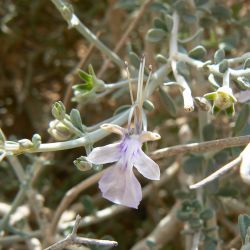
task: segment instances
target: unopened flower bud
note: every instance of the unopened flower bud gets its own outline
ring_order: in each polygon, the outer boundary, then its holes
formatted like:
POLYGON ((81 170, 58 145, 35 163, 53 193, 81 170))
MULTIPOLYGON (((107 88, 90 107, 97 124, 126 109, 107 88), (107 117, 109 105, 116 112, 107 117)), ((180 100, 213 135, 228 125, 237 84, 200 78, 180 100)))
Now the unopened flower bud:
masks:
POLYGON ((91 169, 92 167, 92 163, 89 162, 85 156, 82 156, 73 161, 74 165, 79 169, 77 170, 83 171, 87 171, 91 169))
POLYGON ((73 134, 63 123, 57 120, 54 120, 49 123, 49 127, 48 132, 55 140, 62 141, 68 140, 72 138, 73 134))
POLYGON ((34 144, 33 146, 32 140, 31 142, 29 139, 22 139, 18 141, 18 142, 20 146, 20 148, 25 149, 29 149, 33 148, 34 144))
POLYGON ((211 107, 211 106, 207 99, 203 97, 195 97, 194 100, 195 98, 195 102, 198 107, 202 110, 205 111, 209 111, 211 107))
POLYGON ((39 147, 41 144, 41 136, 38 134, 34 134, 32 138, 32 141, 34 148, 39 148, 39 147))
POLYGON ((65 118, 66 110, 64 105, 61 101, 57 101, 59 102, 55 102, 53 105, 52 110, 52 115, 53 115, 55 119, 59 120, 59 121, 64 119, 65 118))

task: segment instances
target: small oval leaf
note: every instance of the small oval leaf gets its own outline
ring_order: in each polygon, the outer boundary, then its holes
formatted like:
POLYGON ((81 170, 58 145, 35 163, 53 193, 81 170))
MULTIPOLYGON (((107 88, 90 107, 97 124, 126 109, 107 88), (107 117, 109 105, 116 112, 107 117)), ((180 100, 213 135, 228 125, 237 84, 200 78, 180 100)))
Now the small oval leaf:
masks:
POLYGON ((158 63, 165 64, 168 62, 168 59, 164 56, 161 54, 157 54, 156 56, 156 60, 158 63))
POLYGON ((250 58, 249 58, 245 60, 243 68, 245 69, 250 68, 250 58))
POLYGON ((185 173, 190 174, 194 174, 200 171, 201 168, 202 170, 202 166, 204 162, 204 158, 201 156, 191 156, 185 160, 183 164, 183 168, 185 173))
POLYGON ((249 216, 246 214, 241 214, 243 215, 239 215, 238 219, 238 223, 241 236, 242 241, 245 245, 246 241, 246 237, 248 229, 250 225, 250 216, 249 216))
POLYGON ((140 60, 139 56, 134 52, 133 51, 129 52, 129 59, 132 65, 137 69, 139 69, 140 65, 140 60))
POLYGON ((154 27, 158 29, 161 29, 167 32, 168 30, 166 23, 161 19, 158 17, 156 17, 153 22, 154 22, 154 27))
POLYGON ((160 97, 163 103, 166 108, 165 110, 171 115, 171 116, 176 117, 176 109, 173 99, 161 88, 159 88, 159 91, 160 97))
POLYGON ((217 64, 221 62, 225 57, 225 51, 223 49, 219 49, 215 52, 214 56, 214 60, 215 64, 217 64))
POLYGON ((239 133, 240 133, 247 123, 249 118, 250 112, 250 108, 248 104, 244 104, 242 108, 237 117, 235 125, 233 129, 234 136, 235 135, 239 135, 239 133))
POLYGON ((147 40, 150 42, 155 43, 159 42, 160 41, 166 36, 166 32, 164 30, 157 28, 158 29, 154 28, 156 29, 151 29, 147 32, 146 39, 147 40))
POLYGON ((249 90, 250 88, 250 79, 246 77, 242 76, 241 76, 237 78, 236 82, 238 85, 242 90, 249 90))
POLYGON ((195 59, 199 59, 198 60, 202 59, 206 56, 207 52, 207 51, 204 46, 198 45, 200 46, 197 46, 191 50, 189 52, 189 56, 195 59))
POLYGON ((76 109, 72 109, 70 113, 70 119, 73 125, 81 131, 83 132, 82 122, 80 112, 76 109))
POLYGON ((219 70, 221 73, 225 73, 228 68, 228 61, 225 59, 223 60, 219 63, 219 70))

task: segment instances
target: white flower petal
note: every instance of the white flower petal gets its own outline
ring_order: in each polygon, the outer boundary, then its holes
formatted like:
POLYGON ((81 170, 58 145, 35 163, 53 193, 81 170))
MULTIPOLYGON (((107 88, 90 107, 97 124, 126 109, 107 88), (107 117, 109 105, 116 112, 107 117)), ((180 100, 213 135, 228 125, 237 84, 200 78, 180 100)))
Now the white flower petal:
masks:
POLYGON ((133 157, 133 161, 134 165, 141 174, 145 177, 152 180, 159 180, 160 178, 160 170, 158 164, 156 163, 150 158, 140 149, 135 153, 135 154, 133 157))
POLYGON ((119 135, 123 136, 126 130, 118 125, 114 124, 104 123, 106 124, 101 125, 100 127, 108 132, 113 133, 119 134, 119 135))
POLYGON ((110 144, 102 147, 98 147, 94 148, 88 156, 87 159, 88 160, 92 163, 95 164, 100 164, 111 163, 119 160, 121 156, 120 143, 113 143, 115 144, 110 144))
POLYGON ((106 170, 99 182, 99 187, 102 191, 103 197, 117 204, 123 205, 137 209, 139 204, 142 199, 142 195, 141 186, 134 174, 131 167, 124 168, 118 164, 117 164, 112 167, 106 170))
POLYGON ((250 160, 249 156, 250 152, 250 142, 244 150, 243 150, 241 154, 242 158, 240 169, 240 174, 242 179, 245 183, 250 184, 250 160))
POLYGON ((149 141, 153 141, 161 139, 161 136, 157 133, 149 131, 143 131, 139 137, 140 142, 143 143, 149 141))

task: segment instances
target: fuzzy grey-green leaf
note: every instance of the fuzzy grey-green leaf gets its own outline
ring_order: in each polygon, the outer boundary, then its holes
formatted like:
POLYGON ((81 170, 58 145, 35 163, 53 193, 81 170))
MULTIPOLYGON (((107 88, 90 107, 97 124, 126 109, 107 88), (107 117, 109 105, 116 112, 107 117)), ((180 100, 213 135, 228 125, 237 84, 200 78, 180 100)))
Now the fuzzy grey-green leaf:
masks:
POLYGON ((233 131, 234 135, 239 135, 239 134, 247 123, 249 118, 250 110, 250 108, 248 104, 244 104, 242 108, 238 114, 233 131))
POLYGON ((150 42, 155 43, 159 42, 166 36, 166 32, 164 30, 157 28, 153 28, 155 29, 151 29, 147 32, 146 39, 147 40, 150 42))
POLYGON ((245 69, 250 68, 250 58, 247 58, 244 63, 243 69, 244 68, 245 69))
POLYGON ((246 214, 241 214, 243 215, 239 215, 238 220, 238 224, 240 232, 241 238, 243 243, 247 243, 245 241, 248 229, 250 225, 250 216, 246 214))
POLYGON ((223 49, 219 49, 215 52, 214 56, 214 60, 215 64, 217 64, 221 62, 225 57, 225 51, 223 49))
POLYGON ((139 69, 140 64, 140 60, 139 56, 134 52, 133 51, 129 52, 129 59, 132 65, 137 69, 139 69))
POLYGON ((168 61, 168 59, 164 56, 161 54, 157 54, 156 57, 156 61, 162 64, 166 64, 168 61))
POLYGON ((160 97, 165 107, 165 109, 171 116, 176 117, 176 109, 173 99, 161 88, 159 88, 159 91, 160 97))
POLYGON ((199 59, 198 60, 202 59, 206 56, 207 52, 207 50, 205 49, 206 48, 200 45, 197 46, 191 50, 189 52, 189 56, 195 59, 199 59))
POLYGON ((166 24, 161 18, 157 17, 156 17, 153 22, 154 22, 154 27, 158 29, 161 29, 167 32, 168 30, 168 28, 166 24))
POLYGON ((83 132, 82 122, 80 112, 76 109, 72 109, 70 113, 70 119, 73 125, 81 131, 83 132))

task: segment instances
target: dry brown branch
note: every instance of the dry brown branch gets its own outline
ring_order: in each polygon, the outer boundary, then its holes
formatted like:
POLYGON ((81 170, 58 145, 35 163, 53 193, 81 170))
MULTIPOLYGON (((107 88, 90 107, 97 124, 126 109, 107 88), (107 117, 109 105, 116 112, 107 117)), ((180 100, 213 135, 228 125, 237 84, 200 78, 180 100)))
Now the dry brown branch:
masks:
POLYGON ((199 182, 195 184, 189 186, 190 189, 196 189, 201 187, 218 178, 223 175, 231 169, 235 167, 241 163, 242 157, 240 156, 238 157, 224 166, 222 167, 218 170, 212 174, 205 178, 199 182))
POLYGON ((77 196, 84 190, 96 183, 97 183, 103 173, 103 171, 101 171, 99 172, 85 180, 84 180, 69 190, 67 192, 62 200, 59 205, 56 211, 54 216, 49 230, 52 235, 55 235, 58 223, 58 222, 62 214, 68 207, 77 196))
MULTIPOLYGON (((136 26, 137 25, 139 21, 142 17, 145 12, 145 11, 151 2, 153 2, 153 0, 146 0, 142 5, 138 12, 138 13, 135 18, 130 24, 121 38, 115 47, 114 50, 115 53, 119 52, 122 47, 126 41, 129 35, 136 26)), ((104 73, 108 66, 110 62, 109 58, 108 58, 104 61, 103 65, 99 71, 97 75, 99 76, 97 77, 101 77, 103 73, 104 73)))
POLYGON ((71 233, 64 239, 56 243, 45 249, 46 250, 58 250, 63 249, 66 247, 74 245, 89 245, 104 246, 113 247, 118 245, 119 244, 115 241, 102 240, 86 238, 84 237, 79 237, 77 236, 77 232, 81 218, 79 215, 77 215, 74 226, 71 233))
MULTIPOLYGON (((222 149, 228 147, 240 146, 245 145, 249 142, 250 136, 239 136, 241 137, 236 137, 211 141, 199 143, 194 143, 185 145, 181 145, 162 149, 152 152, 150 155, 154 160, 159 159, 164 157, 176 155, 181 153, 198 152, 202 152, 211 150, 215 150, 222 149)), ((97 183, 102 174, 102 171, 96 174, 83 181, 76 186, 69 190, 64 197, 57 209, 51 225, 50 232, 53 236, 55 234, 58 222, 62 214, 65 210, 71 203, 83 190, 96 183, 97 183)))
POLYGON ((22 242, 29 238, 34 238, 41 237, 41 232, 39 229, 38 231, 34 231, 29 233, 30 234, 25 234, 21 236, 22 235, 13 235, 4 237, 0 237, 0 246, 6 246, 14 244, 12 243, 22 242))
MULTIPOLYGON (((83 67, 85 63, 94 50, 95 47, 93 43, 89 46, 89 47, 84 55, 79 62, 72 71, 68 73, 65 77, 65 81, 68 85, 64 95, 63 102, 66 108, 68 106, 70 98, 72 91, 72 87, 74 83, 74 81, 73 76, 77 73, 79 69, 83 67)), ((99 31, 96 35, 97 39, 98 37, 99 39, 100 33, 99 31)))
MULTIPOLYGON (((85 216, 81 221, 79 227, 83 227, 99 223, 115 215, 130 209, 128 207, 117 205, 113 205, 109 207, 102 210, 97 211, 94 215, 85 216)), ((161 178, 160 181, 154 182, 149 184, 142 189, 142 193, 143 197, 144 198, 151 194, 152 190, 156 188, 161 186, 173 178, 173 176, 177 173, 179 169, 179 165, 178 163, 174 163, 169 167, 161 174, 161 178)), ((63 225, 63 228, 66 227, 72 226, 74 222, 68 222, 63 225)))
POLYGON ((232 198, 221 198, 221 199, 223 206, 223 211, 221 212, 225 212, 226 210, 226 214, 230 216, 231 215, 237 215, 246 213, 248 214, 250 213, 250 209, 249 206, 245 205, 244 203, 239 200, 232 198))
POLYGON ((163 218, 152 232, 146 237, 140 241, 130 249, 133 250, 148 250, 150 249, 147 244, 148 241, 153 242, 155 245, 157 249, 161 249, 166 243, 174 239, 174 236, 178 233, 179 233, 182 227, 182 223, 181 221, 177 219, 176 214, 177 210, 179 207, 179 203, 177 202, 172 208, 170 212, 163 218))
POLYGON ((228 249, 232 250, 236 249, 240 249, 241 243, 241 237, 242 236, 238 235, 236 236, 226 245, 225 250, 229 250, 228 249))
POLYGON ((227 148, 243 146, 248 144, 250 140, 250 135, 246 135, 248 136, 243 136, 227 138, 223 139, 213 140, 204 142, 196 143, 190 143, 190 144, 174 146, 160 149, 155 151, 150 154, 150 157, 155 160, 160 159, 166 157, 182 154, 187 153, 198 153, 202 152, 219 150, 227 148))

